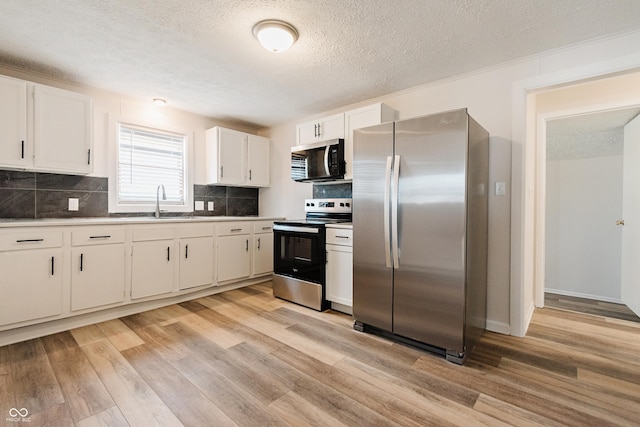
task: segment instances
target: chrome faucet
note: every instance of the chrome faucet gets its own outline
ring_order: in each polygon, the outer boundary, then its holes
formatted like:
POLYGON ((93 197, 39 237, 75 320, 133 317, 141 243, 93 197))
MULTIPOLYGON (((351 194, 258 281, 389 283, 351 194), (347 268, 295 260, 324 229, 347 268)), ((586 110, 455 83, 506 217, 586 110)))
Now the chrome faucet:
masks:
POLYGON ((162 188, 162 200, 166 200, 166 194, 164 185, 160 184, 157 188, 156 195, 156 204, 155 217, 158 218, 160 217, 160 213, 159 194, 160 188, 162 188))

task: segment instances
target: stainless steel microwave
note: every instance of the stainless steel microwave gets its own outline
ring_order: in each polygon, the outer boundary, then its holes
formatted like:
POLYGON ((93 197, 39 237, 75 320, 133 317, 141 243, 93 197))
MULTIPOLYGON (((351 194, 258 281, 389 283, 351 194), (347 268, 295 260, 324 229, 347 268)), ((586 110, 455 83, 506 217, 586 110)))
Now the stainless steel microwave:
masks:
POLYGON ((291 176, 293 180, 301 182, 324 181, 343 179, 345 174, 344 141, 342 138, 291 147, 291 176))

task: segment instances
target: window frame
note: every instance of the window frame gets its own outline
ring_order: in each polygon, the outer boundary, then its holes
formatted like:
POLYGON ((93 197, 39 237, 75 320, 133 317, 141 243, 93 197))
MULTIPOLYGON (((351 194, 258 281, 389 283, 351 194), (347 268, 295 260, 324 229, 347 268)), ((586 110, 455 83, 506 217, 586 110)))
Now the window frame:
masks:
MULTIPOLYGON (((108 194, 109 202, 108 213, 140 213, 155 212, 156 204, 147 202, 123 203, 119 202, 119 175, 119 124, 159 131, 159 133, 171 133, 185 136, 184 167, 184 204, 164 204, 160 196, 160 208, 162 213, 182 213, 194 211, 193 176, 193 132, 176 126, 164 124, 152 123, 141 120, 121 116, 109 115, 108 125, 109 133, 109 189, 108 194)), ((159 181, 158 185, 163 184, 159 181)))

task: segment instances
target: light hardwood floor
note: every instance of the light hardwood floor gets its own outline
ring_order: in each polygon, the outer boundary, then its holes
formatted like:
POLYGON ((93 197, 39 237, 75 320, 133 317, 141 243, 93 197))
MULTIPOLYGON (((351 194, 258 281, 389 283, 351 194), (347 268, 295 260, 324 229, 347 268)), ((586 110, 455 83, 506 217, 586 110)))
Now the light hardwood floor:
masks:
POLYGON ((0 425, 57 426, 162 426, 233 426, 300 425, 333 426, 521 425, 574 426, 640 425, 640 324, 547 308, 536 311, 527 337, 517 338, 487 332, 465 366, 456 366, 440 357, 352 330, 352 317, 334 312, 320 313, 273 298, 266 283, 0 348, 0 425), (11 408, 28 409, 30 423, 17 423, 7 418, 11 408))

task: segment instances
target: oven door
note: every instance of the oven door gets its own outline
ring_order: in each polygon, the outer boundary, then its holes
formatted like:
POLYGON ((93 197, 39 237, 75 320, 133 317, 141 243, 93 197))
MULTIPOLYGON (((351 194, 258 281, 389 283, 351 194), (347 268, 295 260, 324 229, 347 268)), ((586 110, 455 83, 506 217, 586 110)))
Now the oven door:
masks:
POLYGON ((313 283, 323 285, 325 280, 325 239, 323 229, 315 227, 275 224, 274 229, 274 273, 280 275, 294 278, 313 283))

